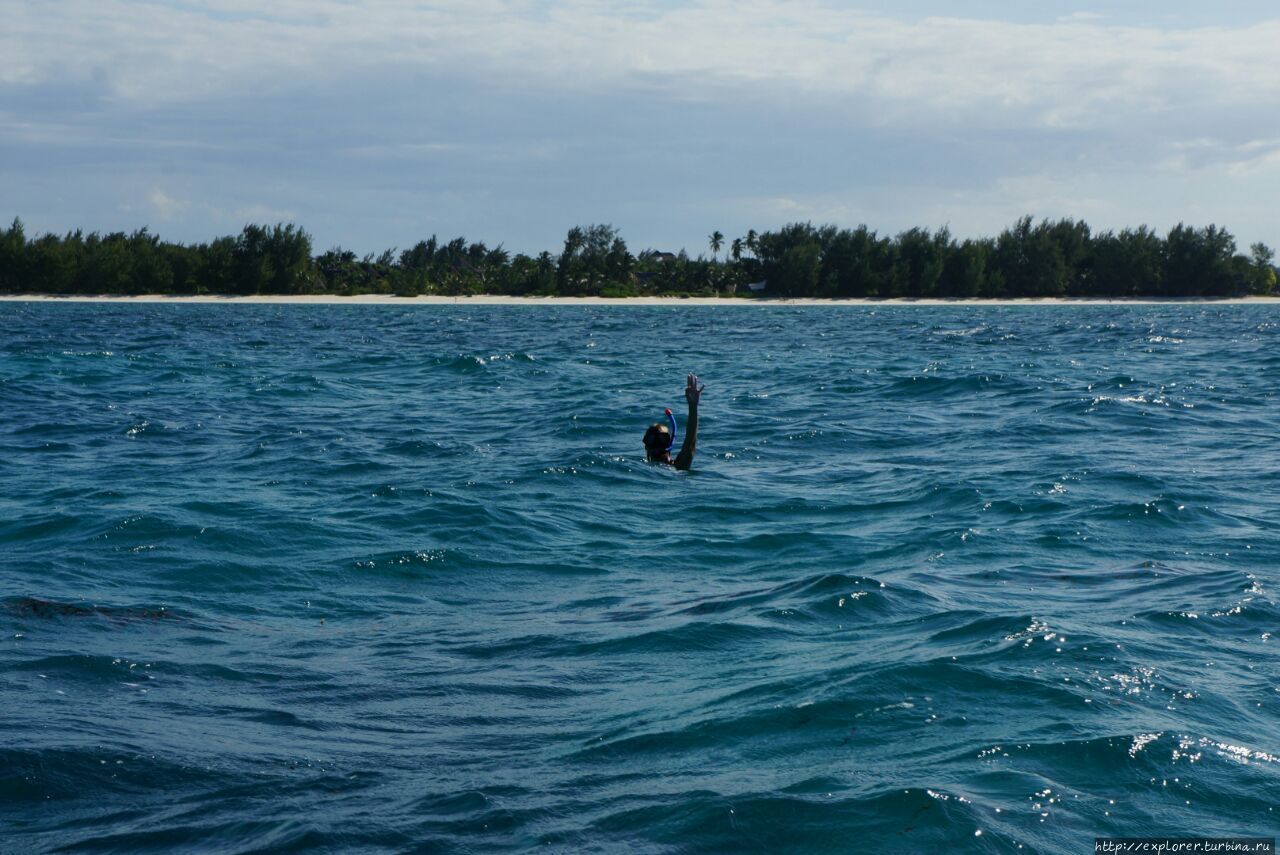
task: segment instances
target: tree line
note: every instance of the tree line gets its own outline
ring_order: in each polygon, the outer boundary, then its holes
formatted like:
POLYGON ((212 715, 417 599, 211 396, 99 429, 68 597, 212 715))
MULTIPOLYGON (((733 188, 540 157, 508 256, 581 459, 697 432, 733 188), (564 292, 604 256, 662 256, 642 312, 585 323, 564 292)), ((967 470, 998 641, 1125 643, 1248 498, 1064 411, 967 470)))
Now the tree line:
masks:
POLYGON ((1231 233, 1215 225, 1200 228, 1179 224, 1162 235, 1147 227, 1094 233, 1085 222, 1069 219, 1035 221, 1025 216, 993 238, 956 240, 947 229, 915 228, 883 236, 865 226, 849 229, 800 222, 730 240, 717 230, 707 238, 712 257, 647 250, 634 255, 615 227, 600 224, 570 228, 558 253, 520 254, 460 237, 444 243, 434 236, 403 250, 361 256, 339 247, 314 255, 310 234, 294 224, 246 225, 240 234, 195 244, 168 243, 148 231, 28 236, 19 219, 0 233, 0 292, 84 295, 173 294, 181 295, 330 294, 596 296, 689 295, 749 296, 764 282, 763 296, 846 298, 1218 297, 1271 294, 1278 284, 1273 250, 1259 242, 1241 254, 1231 233))

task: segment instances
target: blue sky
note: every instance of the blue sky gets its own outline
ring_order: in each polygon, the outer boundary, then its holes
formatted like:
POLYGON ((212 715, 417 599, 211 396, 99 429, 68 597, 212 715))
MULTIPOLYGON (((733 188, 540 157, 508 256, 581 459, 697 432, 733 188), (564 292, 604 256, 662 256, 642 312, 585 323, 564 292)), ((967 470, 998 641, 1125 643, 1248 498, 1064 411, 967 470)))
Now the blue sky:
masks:
POLYGON ((295 221, 313 233, 318 250, 340 244, 363 253, 459 234, 522 251, 556 250, 570 225, 603 222, 619 226, 632 248, 705 250, 705 236, 716 228, 731 237, 800 220, 869 226, 883 232, 947 225, 958 236, 992 235, 1021 215, 1082 217, 1098 229, 1188 223, 1226 225, 1242 244, 1280 238, 1280 8, 1251 1, 1111 3, 897 0, 838 3, 797 0, 614 3, 607 0, 470 0, 463 2, 259 0, 0 0, 0 217, 22 216, 30 232, 149 228, 167 238, 192 242, 238 231, 247 222, 295 221))

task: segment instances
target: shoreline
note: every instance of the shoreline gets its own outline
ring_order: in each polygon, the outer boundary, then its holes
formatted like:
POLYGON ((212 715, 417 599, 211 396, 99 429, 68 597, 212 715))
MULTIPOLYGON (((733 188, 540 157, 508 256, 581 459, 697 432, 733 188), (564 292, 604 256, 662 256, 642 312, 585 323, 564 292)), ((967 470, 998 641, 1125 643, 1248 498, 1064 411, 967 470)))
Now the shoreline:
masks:
POLYGON ((1031 298, 888 298, 884 299, 862 298, 832 299, 826 298, 640 297, 613 298, 599 297, 537 297, 494 295, 455 296, 428 295, 413 297, 373 294, 347 296, 331 295, 261 295, 243 296, 221 295, 89 295, 0 294, 0 302, 125 303, 257 304, 274 305, 365 305, 434 306, 449 305, 548 306, 763 306, 875 307, 880 306, 962 306, 1135 305, 1211 305, 1280 304, 1280 298, 1258 296, 1227 298, 1081 298, 1059 297, 1031 298))

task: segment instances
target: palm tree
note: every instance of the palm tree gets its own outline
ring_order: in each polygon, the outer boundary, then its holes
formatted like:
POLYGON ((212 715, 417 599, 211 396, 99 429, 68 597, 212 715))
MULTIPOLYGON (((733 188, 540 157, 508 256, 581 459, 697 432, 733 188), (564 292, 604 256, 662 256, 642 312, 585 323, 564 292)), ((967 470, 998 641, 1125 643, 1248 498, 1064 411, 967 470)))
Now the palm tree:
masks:
POLYGON ((744 244, 745 248, 753 254, 753 256, 757 254, 758 250, 758 237, 757 233, 754 229, 750 229, 747 234, 744 244))
POLYGON ((718 256, 718 253, 723 246, 724 235, 718 230, 712 233, 709 237, 709 241, 710 247, 713 253, 713 257, 718 256))
POLYGON ((740 238, 735 238, 731 244, 730 254, 735 262, 740 262, 743 249, 743 240, 740 238))

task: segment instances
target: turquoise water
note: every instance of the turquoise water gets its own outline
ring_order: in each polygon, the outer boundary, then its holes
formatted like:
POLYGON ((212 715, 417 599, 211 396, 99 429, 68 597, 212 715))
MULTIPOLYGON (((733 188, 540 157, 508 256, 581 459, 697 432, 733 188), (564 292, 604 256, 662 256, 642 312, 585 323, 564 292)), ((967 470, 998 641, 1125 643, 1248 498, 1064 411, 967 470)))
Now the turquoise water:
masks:
POLYGON ((486 851, 544 846, 565 851, 1091 851, 1094 835, 1272 835, 1280 824, 1280 640, 1277 440, 1280 312, 1268 306, 694 308, 3 304, 0 319, 0 851, 486 851), (643 463, 642 432, 668 405, 682 414, 681 388, 690 369, 706 381, 700 451, 690 474, 643 463))

